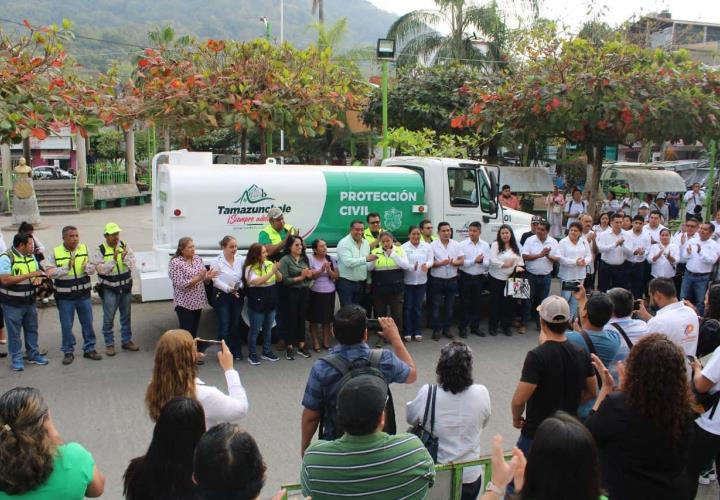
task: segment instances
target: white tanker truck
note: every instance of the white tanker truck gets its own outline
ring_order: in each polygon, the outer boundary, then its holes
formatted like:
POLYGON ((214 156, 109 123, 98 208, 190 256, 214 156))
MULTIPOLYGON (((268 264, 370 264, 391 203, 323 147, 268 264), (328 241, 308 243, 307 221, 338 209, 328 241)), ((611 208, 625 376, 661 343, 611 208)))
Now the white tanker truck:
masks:
POLYGON ((218 242, 225 234, 236 236, 241 254, 257 240, 259 231, 268 223, 267 211, 274 206, 284 211, 286 222, 295 226, 306 240, 321 238, 327 241, 332 253, 337 242, 346 235, 352 220, 363 220, 370 211, 380 213, 383 228, 392 231, 400 240, 405 240, 408 227, 426 218, 436 224, 446 220, 454 229, 454 238, 460 240, 466 237, 469 223, 477 220, 483 224, 482 237, 488 241, 494 240, 500 224, 509 224, 518 235, 529 229, 531 214, 501 207, 497 202, 500 168, 468 160, 420 157, 396 157, 386 160, 378 167, 360 167, 276 164, 273 160, 263 165, 212 164, 212 153, 175 151, 157 154, 152 163, 153 252, 137 252, 142 301, 172 299, 172 289, 167 273, 167 265, 180 237, 192 236, 198 254, 208 262, 220 252, 218 242))

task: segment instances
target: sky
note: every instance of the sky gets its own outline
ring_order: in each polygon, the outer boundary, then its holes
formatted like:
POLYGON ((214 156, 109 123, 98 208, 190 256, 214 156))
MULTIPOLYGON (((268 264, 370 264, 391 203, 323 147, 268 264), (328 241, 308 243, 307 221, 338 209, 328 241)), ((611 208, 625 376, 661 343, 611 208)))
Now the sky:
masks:
MULTIPOLYGON (((700 21, 720 24, 720 1, 716 0, 599 0, 592 2, 585 0, 541 0, 540 15, 546 18, 560 20, 569 27, 571 31, 576 31, 588 17, 588 5, 592 4, 595 12, 604 11, 603 20, 611 25, 618 25, 628 19, 635 14, 645 14, 666 9, 671 12, 673 19, 692 21, 700 21)), ((434 0, 368 0, 378 7, 401 15, 410 11, 425 8, 432 9, 436 8, 434 0)), ((500 6, 513 4, 513 0, 498 0, 500 6)), ((516 0, 515 5, 522 3, 516 0)), ((482 4, 482 0, 476 2, 482 4)))

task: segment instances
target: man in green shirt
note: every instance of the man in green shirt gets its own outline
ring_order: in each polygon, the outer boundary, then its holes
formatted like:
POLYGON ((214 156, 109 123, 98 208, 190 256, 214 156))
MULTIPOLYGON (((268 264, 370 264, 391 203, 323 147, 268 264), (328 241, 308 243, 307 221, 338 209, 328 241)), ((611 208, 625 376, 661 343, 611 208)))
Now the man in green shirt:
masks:
POLYGON ((274 207, 267 211, 269 223, 260 231, 259 235, 258 242, 266 247, 269 260, 278 261, 282 256, 282 250, 289 234, 297 234, 297 230, 291 225, 285 224, 284 215, 281 209, 274 207))
POLYGON ((350 233, 338 242, 337 248, 339 279, 336 285, 339 299, 341 306, 352 304, 363 305, 365 301, 365 291, 368 274, 368 268, 367 263, 378 259, 377 255, 370 254, 370 246, 367 240, 363 237, 364 229, 363 222, 354 219, 350 227, 350 233))
POLYGON ((369 367, 366 372, 348 379, 338 393, 336 422, 346 430, 342 437, 334 441, 317 441, 310 445, 304 454, 301 472, 302 494, 317 500, 346 497, 425 499, 435 479, 434 463, 430 455, 417 436, 407 433, 389 435, 381 431, 385 421, 384 410, 388 396, 387 384, 381 374, 369 367))

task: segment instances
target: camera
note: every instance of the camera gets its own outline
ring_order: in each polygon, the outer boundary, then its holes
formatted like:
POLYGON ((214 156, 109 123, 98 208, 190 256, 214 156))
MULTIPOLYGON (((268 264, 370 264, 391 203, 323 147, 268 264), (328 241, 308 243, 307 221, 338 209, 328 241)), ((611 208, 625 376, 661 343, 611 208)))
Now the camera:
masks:
POLYGON ((564 281, 562 284, 562 291, 568 291, 575 292, 579 290, 581 282, 576 280, 574 281, 564 281))
POLYGON ((637 311, 640 309, 641 301, 643 299, 638 299, 634 301, 633 306, 633 311, 637 311))
POLYGON ((367 330, 370 332, 376 332, 381 331, 381 327, 377 318, 368 318, 367 321, 367 330))

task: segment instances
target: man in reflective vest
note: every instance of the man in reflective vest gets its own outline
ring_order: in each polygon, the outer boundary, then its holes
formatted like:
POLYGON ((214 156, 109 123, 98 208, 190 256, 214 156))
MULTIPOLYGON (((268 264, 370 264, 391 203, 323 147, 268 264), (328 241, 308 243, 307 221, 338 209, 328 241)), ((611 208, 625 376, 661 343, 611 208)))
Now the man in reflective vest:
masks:
POLYGON ((8 347, 11 358, 11 368, 15 371, 24 371, 24 363, 22 349, 21 330, 24 330, 24 338, 27 351, 27 358, 30 364, 48 365, 47 359, 38 352, 38 324, 36 303, 36 287, 47 274, 40 270, 34 255, 34 241, 32 237, 24 233, 17 233, 13 240, 13 247, 0 256, 0 298, 8 335, 8 347))
POLYGON ((94 254, 93 259, 98 276, 97 290, 101 297, 103 305, 103 334, 107 356, 112 356, 116 354, 114 343, 114 334, 113 329, 115 315, 119 309, 120 315, 121 337, 121 349, 133 352, 140 350, 132 340, 131 323, 132 273, 135 268, 135 260, 133 252, 120 237, 121 228, 115 222, 105 224, 104 233, 105 242, 101 243, 94 254))
POLYGON ((275 262, 281 260, 283 247, 289 234, 298 234, 298 230, 291 225, 285 224, 284 215, 281 209, 274 207, 267 211, 269 223, 260 231, 259 236, 258 243, 264 245, 268 253, 268 259, 275 262))
POLYGON ((379 214, 374 212, 370 212, 367 216, 366 220, 369 226, 364 230, 363 236, 370 246, 371 251, 379 246, 379 242, 378 238, 383 231, 381 227, 381 222, 379 214))
POLYGON ((93 360, 99 360, 103 358, 95 351, 96 339, 93 324, 92 304, 90 296, 91 288, 90 274, 94 273, 94 266, 90 261, 86 245, 80 243, 78 229, 73 226, 67 226, 62 229, 63 244, 55 247, 51 255, 47 258, 50 268, 56 269, 54 278, 55 282, 55 298, 59 313, 62 335, 62 344, 61 349, 64 354, 62 363, 69 366, 74 360, 75 338, 72 331, 73 322, 76 312, 81 325, 83 340, 83 357, 93 360))

